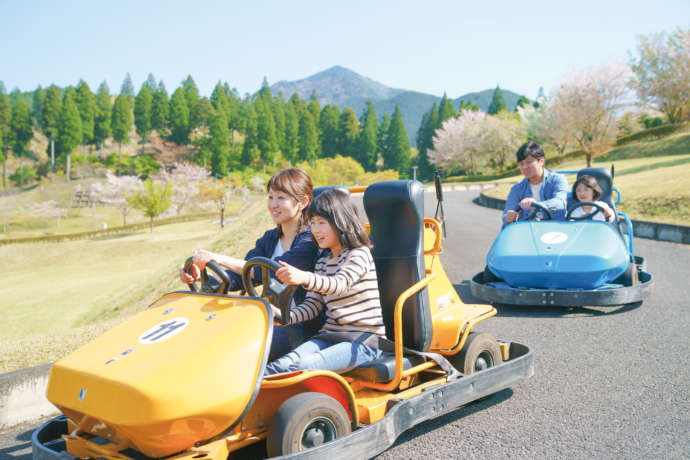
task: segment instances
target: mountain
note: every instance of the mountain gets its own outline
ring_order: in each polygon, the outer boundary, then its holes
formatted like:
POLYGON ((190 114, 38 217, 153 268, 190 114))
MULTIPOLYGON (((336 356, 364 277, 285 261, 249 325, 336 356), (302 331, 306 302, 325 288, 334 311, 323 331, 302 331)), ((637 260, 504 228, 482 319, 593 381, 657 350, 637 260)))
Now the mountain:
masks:
MULTIPOLYGON (((272 93, 278 95, 281 91, 286 99, 296 92, 302 98, 308 100, 314 90, 316 92, 318 100, 322 107, 327 104, 335 104, 341 109, 348 107, 352 108, 359 118, 366 106, 367 99, 373 101, 380 118, 386 113, 392 115, 396 104, 399 105, 411 145, 415 145, 416 135, 424 113, 428 111, 434 103, 440 103, 441 97, 434 95, 408 90, 391 88, 344 67, 335 66, 303 79, 290 82, 281 81, 270 86, 272 93)), ((483 91, 465 94, 453 100, 455 107, 459 106, 461 100, 473 101, 484 111, 488 110, 494 89, 488 89, 483 91)), ((502 89, 508 111, 513 111, 520 95, 508 90, 502 89)))

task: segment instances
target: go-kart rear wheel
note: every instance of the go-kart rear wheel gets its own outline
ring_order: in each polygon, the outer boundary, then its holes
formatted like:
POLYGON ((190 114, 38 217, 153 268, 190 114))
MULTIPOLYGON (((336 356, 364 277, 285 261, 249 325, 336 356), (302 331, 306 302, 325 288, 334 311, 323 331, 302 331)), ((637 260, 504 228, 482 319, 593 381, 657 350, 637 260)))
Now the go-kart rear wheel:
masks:
POLYGON ((496 366, 503 362, 501 351, 496 339, 490 334, 486 333, 475 333, 470 333, 462 350, 456 355, 449 357, 452 364, 459 370, 466 374, 470 374, 496 366))
POLYGON ((266 447, 269 457, 284 455, 299 452, 340 438, 350 433, 351 429, 349 416, 341 404, 330 396, 314 392, 296 394, 284 402, 275 414, 267 435, 266 447))

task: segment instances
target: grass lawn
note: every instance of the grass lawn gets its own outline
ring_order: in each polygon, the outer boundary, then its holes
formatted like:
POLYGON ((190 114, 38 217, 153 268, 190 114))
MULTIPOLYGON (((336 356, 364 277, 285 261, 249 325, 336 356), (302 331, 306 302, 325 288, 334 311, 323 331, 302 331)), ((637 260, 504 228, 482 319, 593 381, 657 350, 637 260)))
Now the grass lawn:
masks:
POLYGON ((16 244, 0 246, 0 260, 4 260, 3 282, 0 286, 0 314, 3 318, 0 327, 0 373, 53 361, 147 306, 165 292, 187 288, 177 279, 178 268, 195 249, 205 248, 242 257, 261 234, 272 225, 262 199, 254 197, 252 204, 240 218, 233 220, 221 231, 216 218, 156 227, 152 234, 147 230, 97 239, 50 243, 16 244))

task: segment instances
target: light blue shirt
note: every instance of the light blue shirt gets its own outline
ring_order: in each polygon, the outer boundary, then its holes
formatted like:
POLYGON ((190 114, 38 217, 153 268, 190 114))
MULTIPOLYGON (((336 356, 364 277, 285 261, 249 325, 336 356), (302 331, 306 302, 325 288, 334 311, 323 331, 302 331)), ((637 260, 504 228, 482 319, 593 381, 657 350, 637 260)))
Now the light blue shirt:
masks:
MULTIPOLYGON (((552 171, 548 169, 544 169, 544 175, 542 185, 540 192, 540 196, 537 200, 539 204, 547 208, 551 212, 553 220, 565 220, 566 204, 568 189, 567 181, 564 175, 552 171)), ((519 207, 519 203, 522 199, 533 196, 528 178, 524 178, 523 180, 512 186, 508 195, 505 208, 503 214, 503 226, 506 226, 506 215, 508 210, 514 210, 519 211, 518 216, 518 220, 525 220, 532 212, 523 210, 519 207)))

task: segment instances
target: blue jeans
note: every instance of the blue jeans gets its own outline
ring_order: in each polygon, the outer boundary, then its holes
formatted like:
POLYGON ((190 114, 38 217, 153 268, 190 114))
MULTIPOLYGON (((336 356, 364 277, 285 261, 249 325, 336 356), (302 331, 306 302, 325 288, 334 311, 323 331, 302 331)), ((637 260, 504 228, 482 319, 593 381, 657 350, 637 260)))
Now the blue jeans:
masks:
POLYGON ((335 342, 316 338, 312 338, 285 355, 267 365, 264 374, 265 376, 285 372, 310 369, 318 369, 329 370, 340 373, 347 371, 367 362, 372 361, 381 356, 382 351, 356 341, 352 342, 335 342))
POLYGON ((279 326, 273 326, 273 336, 268 358, 268 362, 273 361, 288 353, 303 343, 316 333, 323 325, 325 321, 325 315, 323 310, 317 317, 311 320, 291 325, 279 326))

